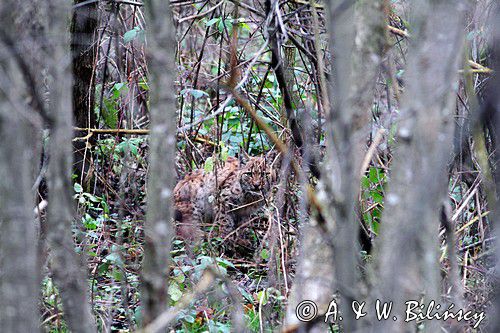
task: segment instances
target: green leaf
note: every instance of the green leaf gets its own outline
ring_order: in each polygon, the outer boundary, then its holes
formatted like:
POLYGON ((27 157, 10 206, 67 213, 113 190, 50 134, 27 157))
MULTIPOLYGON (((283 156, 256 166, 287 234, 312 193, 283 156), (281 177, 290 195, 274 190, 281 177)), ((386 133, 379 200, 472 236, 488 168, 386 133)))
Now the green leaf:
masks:
POLYGON ((145 38, 144 34, 144 30, 137 26, 133 28, 133 29, 126 32, 123 37, 124 41, 125 44, 129 43, 135 39, 139 39, 142 43, 143 42, 145 38))
POLYGON ((182 297, 182 292, 180 289, 178 284, 176 283, 172 283, 169 285, 168 292, 168 293, 173 301, 176 302, 182 297))
POLYGON ((384 199, 382 195, 379 193, 374 191, 372 192, 371 193, 372 197, 375 202, 378 203, 382 204, 383 203, 383 199, 384 199))
POLYGON ((213 19, 207 22, 207 26, 210 26, 216 23, 217 23, 217 28, 220 33, 223 33, 225 28, 226 28, 228 33, 231 34, 233 27, 233 19, 231 18, 227 18, 223 20, 223 19, 219 17, 220 18, 213 19))
POLYGON ((138 84, 141 89, 147 91, 149 90, 149 87, 147 82, 143 79, 141 79, 138 84))
POLYGON ((212 172, 214 168, 214 164, 213 157, 208 157, 205 162, 204 167, 204 171, 208 173, 208 172, 212 172))
POLYGON ((226 268, 229 267, 235 268, 234 264, 228 260, 223 258, 216 258, 216 260, 219 266, 226 268))
POLYGON ((179 283, 184 283, 185 279, 185 275, 184 274, 180 274, 176 276, 173 279, 179 283))
POLYGON ((251 295, 243 288, 238 286, 238 289, 242 295, 248 302, 252 303, 254 301, 251 295))
POLYGON ((257 298, 260 304, 261 303, 262 305, 266 305, 268 301, 268 294, 266 290, 262 290, 257 293, 257 298))
POLYGON ((190 315, 187 315, 183 317, 183 320, 189 323, 193 323, 195 322, 195 318, 194 317, 190 315))
POLYGON ((206 23, 207 28, 208 27, 209 27, 216 23, 217 22, 221 20, 221 18, 214 18, 210 20, 206 23))
POLYGON ((98 272, 101 276, 104 273, 108 271, 110 264, 110 262, 105 262, 101 264, 98 269, 98 272))
POLYGON ((126 84, 122 82, 118 82, 114 84, 113 88, 114 90, 119 92, 119 90, 120 92, 122 88, 126 86, 126 84))
POLYGON ((361 185, 363 189, 368 189, 370 186, 370 182, 368 178, 369 177, 363 176, 361 179, 361 185))
POLYGON ((396 76, 397 79, 401 79, 404 75, 405 71, 404 69, 401 69, 397 71, 396 76))
POLYGON ((117 281, 122 281, 123 279, 123 275, 122 271, 118 270, 114 270, 113 273, 113 278, 117 281))
POLYGON ((260 254, 260 255, 262 259, 267 260, 269 257, 269 251, 267 249, 263 248, 260 254))
POLYGON ((377 183, 379 179, 378 173, 378 169, 376 168, 370 168, 369 173, 369 178, 372 183, 377 183))
POLYGON ((118 120, 118 110, 116 110, 113 104, 108 102, 109 103, 105 103, 105 104, 102 111, 103 115, 103 118, 105 123, 108 127, 113 129, 116 128, 118 120))
POLYGON ((194 99, 198 99, 204 97, 208 97, 209 95, 205 91, 194 89, 184 89, 181 91, 181 95, 182 93, 185 97, 188 94, 192 95, 194 99))
POLYGON ((134 27, 134 29, 130 30, 125 33, 123 37, 124 39, 124 43, 126 44, 133 40, 137 35, 137 31, 134 27))
POLYGON ((142 319, 142 306, 139 306, 135 309, 134 314, 134 318, 139 327, 141 327, 142 319))
POLYGON ((217 332, 224 333, 229 333, 231 332, 231 328, 229 324, 225 323, 218 322, 216 323, 217 331, 217 332))
POLYGON ((97 203, 103 200, 101 200, 95 196, 89 193, 83 193, 82 195, 90 200, 91 202, 96 203, 97 203))
POLYGON ((130 143, 129 148, 133 156, 138 156, 138 147, 136 145, 132 144, 131 145, 130 143))
POLYGON ((122 267, 124 263, 123 262, 121 258, 118 253, 114 252, 106 256, 105 259, 114 264, 120 267, 122 267))
MULTIPOLYGON (((89 216, 87 217, 89 218, 85 217, 84 221, 84 225, 87 230, 95 230, 97 229, 97 225, 96 221, 89 216)), ((88 215, 87 213, 86 215, 88 215)))
POLYGON ((82 186, 78 183, 74 183, 74 189, 76 193, 82 193, 83 191, 83 190, 82 186))
POLYGON ((233 33, 232 32, 233 26, 233 20, 231 19, 226 19, 224 22, 225 25, 229 34, 233 33))
POLYGON ((227 147, 222 143, 223 147, 222 146, 221 157, 222 161, 226 162, 229 156, 229 151, 227 147))
POLYGON ((205 91, 199 90, 194 89, 190 91, 191 95, 196 99, 202 98, 203 97, 207 97, 209 96, 208 93, 204 92, 205 91))
POLYGON ((249 25, 247 23, 243 22, 238 24, 240 25, 240 27, 244 30, 250 31, 251 30, 249 25))

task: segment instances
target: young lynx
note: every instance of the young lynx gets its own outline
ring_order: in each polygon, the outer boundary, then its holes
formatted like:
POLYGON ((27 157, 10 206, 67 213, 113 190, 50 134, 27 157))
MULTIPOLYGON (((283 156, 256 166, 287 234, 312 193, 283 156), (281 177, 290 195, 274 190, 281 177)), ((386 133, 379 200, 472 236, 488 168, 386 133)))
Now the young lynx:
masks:
POLYGON ((250 157, 244 165, 236 158, 230 156, 223 165, 210 172, 205 172, 201 170, 197 170, 186 175, 177 185, 174 190, 175 217, 178 223, 178 234, 185 239, 199 239, 203 235, 200 226, 204 223, 212 224, 218 229, 220 237, 225 238, 243 221, 265 204, 265 194, 269 191, 272 179, 271 173, 264 157, 250 157))

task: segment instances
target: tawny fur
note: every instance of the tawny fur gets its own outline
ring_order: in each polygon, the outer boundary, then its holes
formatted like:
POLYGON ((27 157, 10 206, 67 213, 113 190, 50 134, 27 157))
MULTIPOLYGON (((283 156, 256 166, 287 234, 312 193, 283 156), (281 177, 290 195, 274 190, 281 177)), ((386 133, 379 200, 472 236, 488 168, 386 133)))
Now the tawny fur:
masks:
POLYGON ((269 190, 272 177, 264 157, 250 157, 246 164, 241 164, 237 158, 229 157, 223 165, 208 173, 201 170, 194 171, 186 175, 174 188, 174 202, 179 236, 185 239, 199 239, 203 235, 200 225, 205 224, 215 225, 219 233, 215 235, 225 238, 245 219, 262 207, 265 202, 265 195, 269 190))

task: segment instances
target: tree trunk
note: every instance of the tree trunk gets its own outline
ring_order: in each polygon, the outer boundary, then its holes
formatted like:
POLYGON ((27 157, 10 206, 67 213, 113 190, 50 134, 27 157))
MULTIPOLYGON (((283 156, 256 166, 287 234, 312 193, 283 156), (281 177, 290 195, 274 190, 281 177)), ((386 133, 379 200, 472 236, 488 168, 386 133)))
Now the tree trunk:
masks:
MULTIPOLYGON (((74 8, 71 27, 71 39, 72 69, 74 81, 73 88, 73 110, 74 126, 81 128, 96 128, 96 116, 94 110, 95 82, 94 66, 97 48, 97 43, 95 43, 95 36, 97 28, 98 16, 98 1, 74 8)), ((86 175, 86 169, 84 157, 90 156, 90 152, 85 153, 87 145, 87 141, 78 140, 73 143, 74 154, 73 159, 73 171, 77 174, 79 183, 84 183, 86 175)), ((96 140, 95 136, 91 136, 88 140, 89 145, 94 145, 96 140)), ((76 0, 74 5, 83 4, 86 0, 76 0)), ((81 136, 87 133, 76 133, 81 136)))
POLYGON ((376 79, 385 44, 385 24, 382 0, 378 1, 360 1, 355 10, 353 1, 336 1, 329 7, 330 25, 330 50, 335 56, 333 64, 333 83, 329 92, 332 100, 330 111, 328 105, 323 106, 327 112, 325 122, 327 133, 327 155, 322 172, 321 182, 324 213, 327 218, 326 233, 316 223, 304 228, 297 274, 287 312, 287 326, 291 327, 298 324, 295 311, 297 304, 306 299, 314 301, 318 307, 318 315, 323 316, 308 326, 306 330, 321 332, 325 330, 324 314, 328 309, 334 293, 338 291, 340 302, 340 309, 344 309, 342 323, 345 332, 355 332, 357 323, 350 308, 352 300, 359 299, 357 292, 358 285, 357 280, 358 254, 357 237, 358 223, 354 211, 359 183, 362 154, 366 138, 365 135, 373 99, 374 83, 376 79), (355 30, 351 27, 355 21, 355 30))
POLYGON ((176 91, 174 83, 177 71, 175 63, 176 46, 175 29, 169 2, 160 0, 150 0, 145 2, 145 9, 148 27, 148 34, 149 79, 151 88, 150 103, 151 120, 149 170, 147 188, 147 202, 148 206, 145 227, 145 242, 142 277, 142 298, 144 313, 144 325, 150 322, 168 308, 168 302, 167 286, 169 271, 171 242, 175 233, 172 220, 172 196, 176 178, 175 166, 176 130, 176 91))
MULTIPOLYGON (((16 67, 11 55, 7 56, 7 47, 4 43, 0 43, 0 75, 4 80, 9 82, 8 86, 2 84, 0 91, 0 245, 0 306, 0 328, 6 332, 35 332, 39 330, 39 320, 37 304, 39 289, 39 271, 37 266, 36 253, 37 247, 35 225, 33 213, 34 199, 31 189, 34 181, 33 172, 33 161, 37 161, 33 155, 34 138, 32 126, 22 114, 30 111, 28 106, 21 93, 24 89, 22 75, 16 67), (15 105, 23 109, 17 109, 15 105)), ((0 10, 0 17, 6 18, 4 10, 8 6, 4 5, 0 10)), ((12 21, 7 19, 3 21, 3 26, 11 26, 12 21)))
POLYGON ((48 185, 49 193, 49 201, 47 221, 47 239, 50 250, 50 261, 53 278, 60 291, 66 322, 72 332, 96 332, 95 322, 92 315, 87 295, 87 284, 86 275, 81 268, 84 267, 82 258, 76 254, 72 234, 72 221, 74 217, 74 203, 72 198, 71 169, 72 145, 71 146, 72 133, 71 82, 69 37, 67 23, 70 13, 70 5, 67 1, 59 0, 52 0, 47 2, 49 7, 49 27, 47 35, 50 43, 48 60, 49 86, 49 109, 51 121, 49 149, 48 185))
POLYGON ((43 102, 33 91, 42 90, 43 84, 34 84, 41 72, 41 50, 40 37, 43 31, 43 5, 38 1, 32 1, 21 6, 14 1, 6 1, 0 5, 0 16, 3 24, 0 30, 0 112, 0 293, 0 326, 3 332, 39 332, 38 302, 40 279, 40 269, 37 258, 37 235, 33 209, 35 203, 32 189, 35 179, 35 169, 39 167, 35 155, 37 144, 35 133, 41 130, 44 122, 35 112, 39 115, 43 114, 43 102))
POLYGON ((328 198, 325 205, 335 224, 333 235, 333 264, 335 268, 335 289, 339 292, 340 308, 344 310, 342 323, 345 332, 354 332, 358 327, 352 311, 350 311, 352 301, 360 299, 358 280, 359 253, 360 249, 357 242, 359 226, 354 210, 359 190, 361 166, 373 101, 375 84, 377 78, 386 40, 385 33, 384 0, 346 1, 339 0, 329 7, 330 51, 334 53, 333 70, 333 83, 330 87, 331 109, 327 112, 325 120, 326 134, 329 141, 325 166, 324 188, 328 198), (350 22, 354 22, 356 29, 352 29, 350 22))
POLYGON ((496 3, 496 7, 492 12, 493 26, 491 40, 491 53, 492 65, 494 72, 494 76, 488 84, 487 94, 483 112, 483 119, 492 119, 492 124, 494 128, 492 135, 496 150, 493 154, 495 168, 494 169, 493 178, 495 183, 487 187, 488 197, 489 201, 494 203, 489 204, 492 211, 491 219, 495 234, 497 239, 495 243, 496 247, 495 252, 495 265, 491 275, 493 290, 493 300, 492 305, 487 314, 490 319, 486 332, 498 332, 500 329, 500 316, 498 316, 500 309, 500 201, 499 197, 500 191, 500 152, 498 148, 500 144, 500 95, 499 97, 500 86, 500 5, 496 3))
MULTIPOLYGON (((377 292, 373 299, 380 298, 382 302, 394 301, 394 314, 399 320, 388 320, 374 321, 374 332, 415 332, 415 323, 404 323, 405 302, 409 300, 420 300, 423 292, 425 302, 438 301, 440 294, 440 284, 438 248, 438 239, 441 208, 447 194, 448 178, 446 165, 451 156, 455 105, 455 87, 463 40, 465 5, 462 1, 428 1, 419 2, 414 8, 415 16, 412 22, 413 42, 409 49, 408 69, 405 80, 407 84, 405 96, 403 97, 397 139, 398 143, 390 177, 389 189, 384 210, 378 251, 379 273, 377 279, 377 292)), ((425 330, 429 332, 438 332, 437 321, 426 321, 425 330)))

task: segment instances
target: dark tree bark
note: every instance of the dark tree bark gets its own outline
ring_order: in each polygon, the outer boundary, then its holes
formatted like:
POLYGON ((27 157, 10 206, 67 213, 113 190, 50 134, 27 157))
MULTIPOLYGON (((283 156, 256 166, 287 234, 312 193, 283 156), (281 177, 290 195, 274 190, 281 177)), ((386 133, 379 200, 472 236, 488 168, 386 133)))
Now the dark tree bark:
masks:
MULTIPOLYGON (((97 44, 95 41, 95 37, 98 24, 98 1, 79 6, 77 5, 87 2, 84 0, 75 0, 76 7, 73 12, 71 28, 71 38, 72 70, 74 79, 73 90, 73 110, 74 126, 81 128, 96 128, 96 116, 94 111, 95 93, 95 83, 94 66, 97 49, 97 44)), ((79 178, 84 180, 89 167, 84 160, 87 142, 79 140, 73 143, 74 154, 73 169, 79 178)), ((96 136, 92 136, 87 140, 91 146, 95 144, 96 136)), ((79 132, 78 136, 86 133, 79 132)), ((88 151, 86 156, 90 155, 88 151)))

